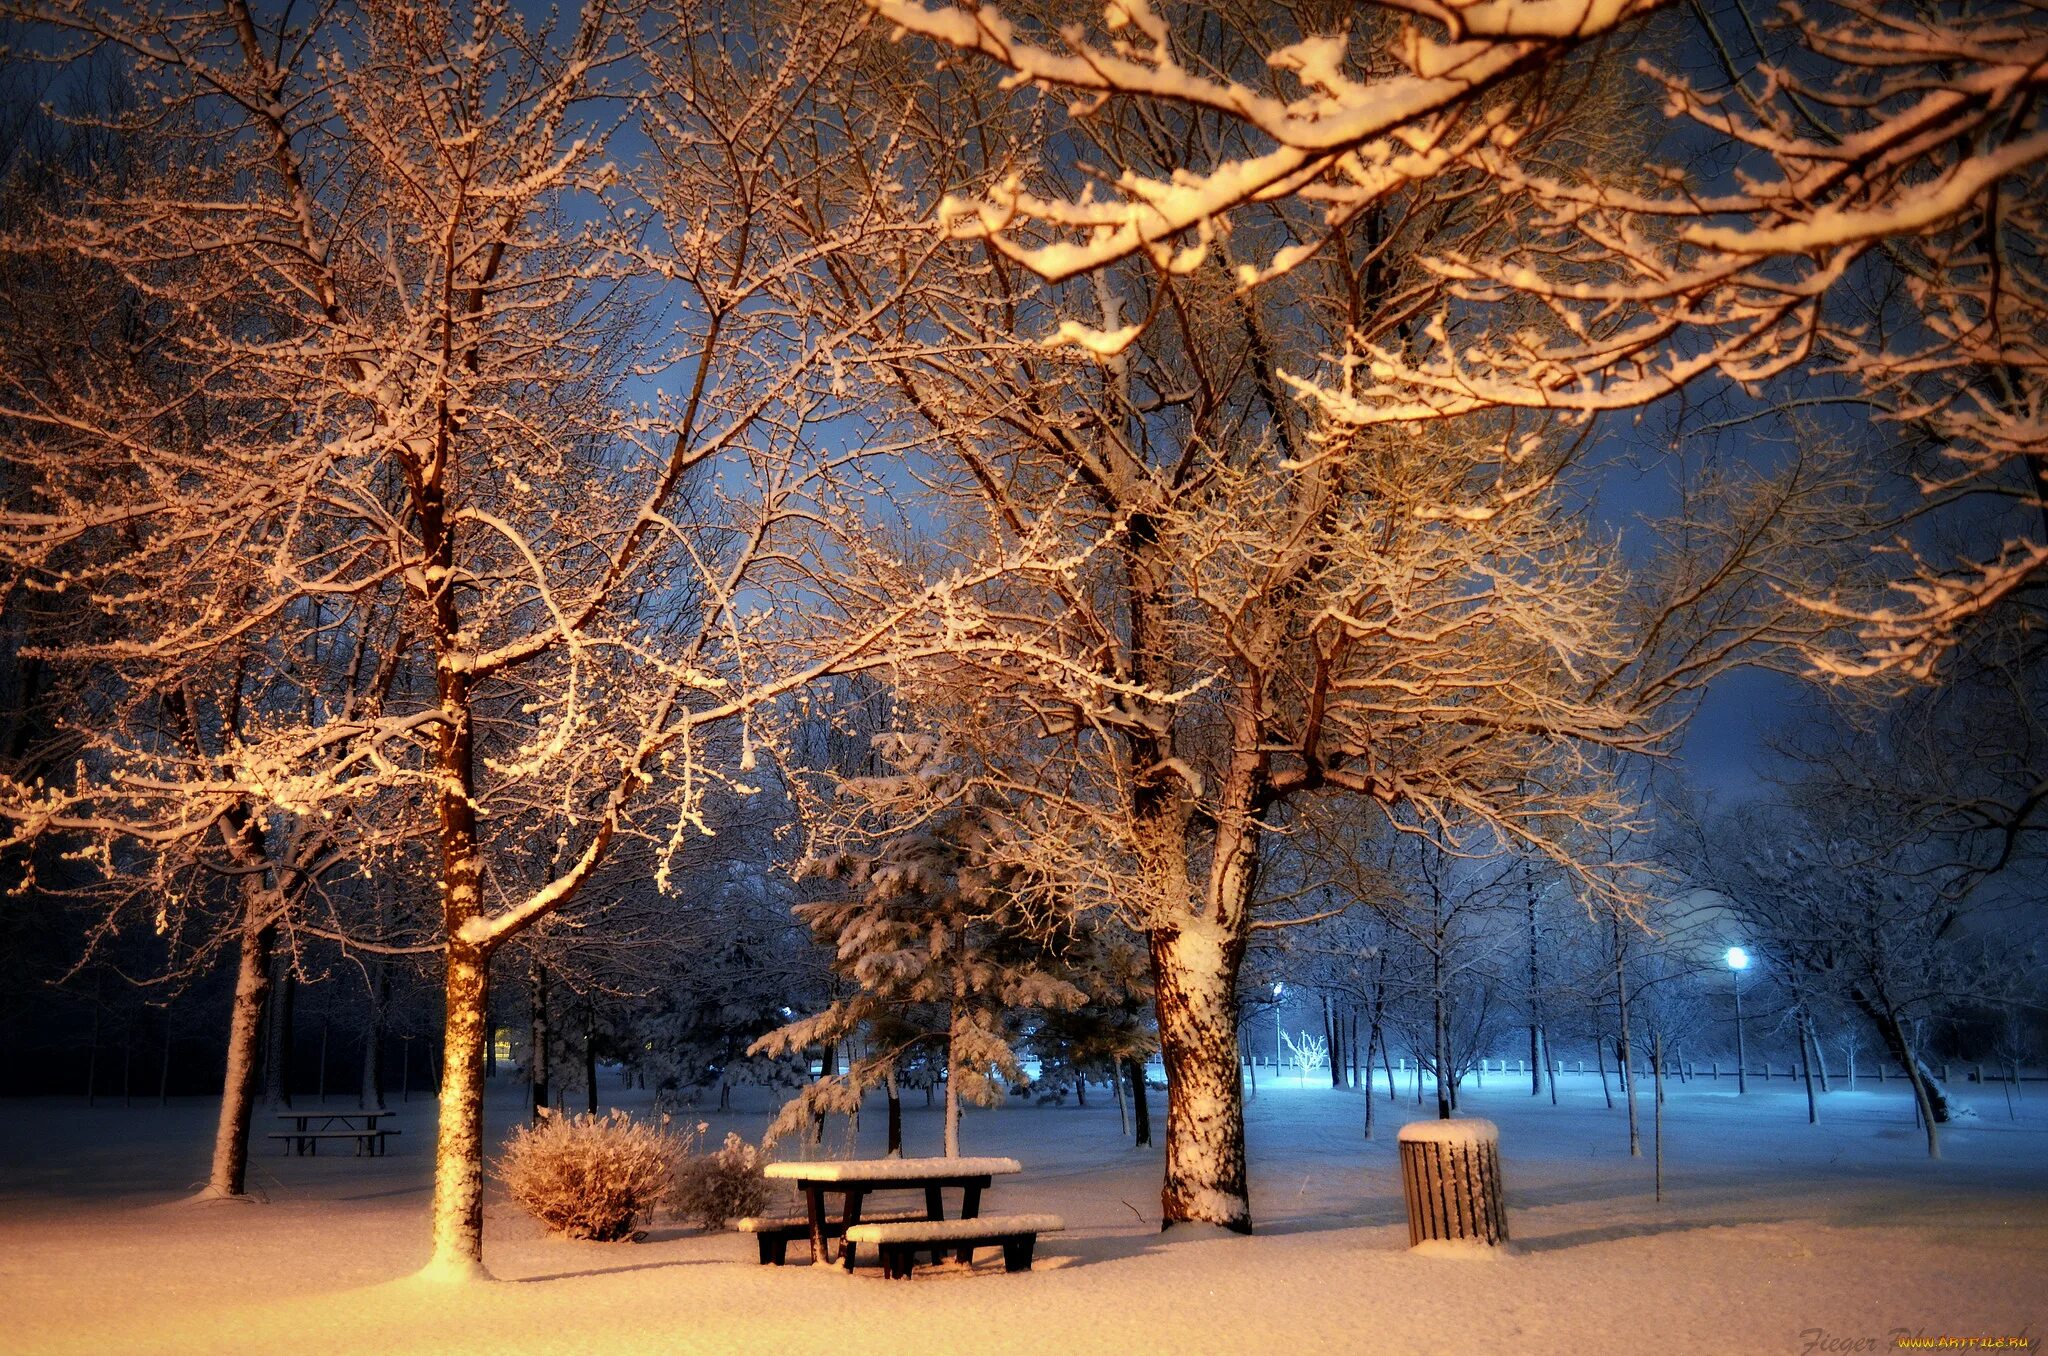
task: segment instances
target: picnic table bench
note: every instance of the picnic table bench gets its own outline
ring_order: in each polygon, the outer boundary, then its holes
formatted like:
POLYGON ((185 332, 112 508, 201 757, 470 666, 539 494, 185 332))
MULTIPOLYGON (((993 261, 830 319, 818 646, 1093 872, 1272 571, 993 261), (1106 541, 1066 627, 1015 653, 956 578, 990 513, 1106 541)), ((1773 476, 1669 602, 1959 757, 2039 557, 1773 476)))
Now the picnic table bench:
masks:
MULTIPOLYGON (((845 1237, 860 1224, 863 1201, 872 1191, 923 1191, 926 1222, 944 1220, 943 1190, 956 1187, 962 1191, 961 1220, 972 1220, 978 1215, 981 1196, 994 1176, 1020 1173, 1022 1165, 1010 1158, 949 1158, 941 1157, 770 1163, 762 1170, 768 1178, 793 1181, 804 1197, 813 1261, 832 1263, 831 1235, 845 1237), (825 1196, 838 1193, 843 1199, 843 1209, 829 1231, 825 1196)), ((852 1268, 852 1248, 843 1248, 841 1262, 848 1270, 852 1268)), ((971 1256, 971 1247, 954 1243, 964 1253, 971 1256)))
POLYGON ((935 1261, 941 1253, 954 1249, 959 1262, 970 1262, 976 1246, 1002 1246, 1008 1272, 1029 1271, 1038 1234, 1063 1230, 1063 1219, 1045 1213, 944 1220, 876 1221, 847 1227, 844 1236, 845 1263, 850 1270, 858 1244, 873 1244, 879 1251, 885 1276, 893 1279, 911 1277, 917 1252, 931 1250, 935 1261))
POLYGON ((317 1154, 318 1141, 344 1139, 354 1141, 356 1156, 384 1154, 388 1137, 402 1133, 398 1129, 377 1126, 377 1122, 396 1114, 389 1111, 294 1111, 277 1112, 277 1119, 294 1123, 292 1129, 269 1133, 268 1138, 284 1141, 285 1152, 295 1154, 317 1154))
MULTIPOLYGON (((811 1225, 807 1215, 741 1218, 734 1223, 739 1231, 756 1235, 760 1265, 785 1265, 787 1245, 798 1238, 809 1239, 811 1225)), ((921 1220, 927 1217, 918 1211, 866 1216, 868 1223, 921 1220)), ((843 1217, 829 1217, 823 1223, 822 1233, 828 1238, 842 1236, 847 1226, 843 1217)))

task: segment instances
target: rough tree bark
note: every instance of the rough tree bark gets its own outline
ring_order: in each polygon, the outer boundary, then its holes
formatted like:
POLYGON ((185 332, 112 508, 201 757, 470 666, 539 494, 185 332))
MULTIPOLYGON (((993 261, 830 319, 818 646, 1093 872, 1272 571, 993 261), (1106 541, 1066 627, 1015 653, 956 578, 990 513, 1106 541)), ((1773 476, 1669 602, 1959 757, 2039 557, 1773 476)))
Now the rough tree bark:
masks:
POLYGON ((259 1070, 259 1038, 270 987, 270 970, 276 927, 259 897, 252 892, 245 906, 230 1024, 222 1107, 217 1126, 208 1184, 203 1194, 210 1197, 240 1197, 245 1194, 249 1138, 259 1070))
POLYGON ((1235 1022, 1239 970, 1247 939, 1241 927, 1227 930, 1206 919, 1189 919, 1174 928, 1154 928, 1149 937, 1168 1094, 1165 1178, 1162 1190, 1162 1229, 1181 1222, 1212 1223, 1241 1234, 1251 1231, 1235 1022))
POLYGON ((438 1115, 432 1214, 433 1255, 424 1273, 436 1279, 456 1280, 482 1277, 482 1189, 484 1001, 488 953, 452 927, 444 978, 445 1021, 438 1115))

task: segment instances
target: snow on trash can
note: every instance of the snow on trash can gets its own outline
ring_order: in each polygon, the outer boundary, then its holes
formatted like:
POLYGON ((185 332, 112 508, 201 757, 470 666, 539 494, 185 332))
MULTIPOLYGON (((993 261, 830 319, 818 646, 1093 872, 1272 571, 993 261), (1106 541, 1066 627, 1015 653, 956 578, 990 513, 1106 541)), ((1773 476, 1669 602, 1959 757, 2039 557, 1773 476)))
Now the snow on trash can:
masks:
POLYGON ((1508 1240, 1496 1126, 1486 1119, 1463 1119, 1414 1121, 1399 1129, 1398 1146, 1412 1247, 1427 1252, 1490 1251, 1508 1240))

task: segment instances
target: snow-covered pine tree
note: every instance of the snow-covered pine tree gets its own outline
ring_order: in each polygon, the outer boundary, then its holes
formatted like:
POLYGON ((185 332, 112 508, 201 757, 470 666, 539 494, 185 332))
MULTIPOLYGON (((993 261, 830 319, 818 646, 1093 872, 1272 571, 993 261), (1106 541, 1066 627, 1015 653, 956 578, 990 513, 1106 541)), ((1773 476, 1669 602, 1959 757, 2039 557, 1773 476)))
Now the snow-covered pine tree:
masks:
POLYGON ((1020 869, 1001 845, 1011 826, 998 808, 959 800, 960 779, 947 769, 944 747, 931 741, 884 734, 876 740, 893 774, 846 780, 838 790, 885 812, 918 804, 924 811, 864 851, 840 850, 812 859, 805 870, 846 891, 837 897, 798 905, 796 911, 858 991, 755 1041, 753 1051, 780 1055, 864 1033, 863 1049, 843 1075, 829 1071, 785 1105, 767 1134, 771 1141, 826 1113, 852 1114, 869 1091, 884 1085, 921 1046, 945 1050, 944 1153, 959 1157, 962 1106, 1001 1104, 1006 1084, 1025 1081, 1013 1044, 1015 1017, 1025 1012, 1078 1007, 1087 997, 1064 974, 1042 925, 1035 924, 1018 889, 1020 869))
POLYGON ((1144 1062, 1159 1047, 1151 1016, 1150 966, 1141 938, 1133 937, 1120 921, 1106 914, 1066 924, 1058 951, 1066 974, 1088 997, 1079 1007, 1049 1010, 1036 1020, 1029 1037, 1030 1049, 1041 1065, 1040 1081, 1061 1084, 1091 1076, 1112 1083, 1119 1107, 1138 1112, 1139 1144, 1149 1143, 1149 1115, 1142 1101, 1145 1091, 1144 1062))

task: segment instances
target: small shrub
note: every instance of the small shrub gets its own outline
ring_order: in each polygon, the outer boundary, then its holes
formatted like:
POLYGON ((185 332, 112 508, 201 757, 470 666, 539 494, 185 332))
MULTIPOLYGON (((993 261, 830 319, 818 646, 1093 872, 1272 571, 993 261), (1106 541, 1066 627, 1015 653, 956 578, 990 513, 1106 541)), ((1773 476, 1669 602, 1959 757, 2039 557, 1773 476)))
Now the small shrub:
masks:
POLYGON ((515 1200, 554 1233, 601 1242, 631 1238, 637 1222, 649 1217, 673 1189, 679 1144, 665 1129, 633 1120, 616 1110, 607 1116, 550 1116, 535 1125, 515 1131, 496 1167, 515 1200))
POLYGON ((671 1212, 706 1229, 720 1229, 733 1219, 760 1214, 768 1199, 768 1185, 762 1174, 761 1152, 736 1133, 728 1133, 721 1148, 710 1154, 686 1157, 678 1168, 671 1212))

